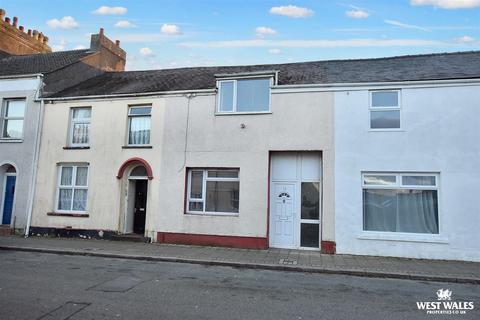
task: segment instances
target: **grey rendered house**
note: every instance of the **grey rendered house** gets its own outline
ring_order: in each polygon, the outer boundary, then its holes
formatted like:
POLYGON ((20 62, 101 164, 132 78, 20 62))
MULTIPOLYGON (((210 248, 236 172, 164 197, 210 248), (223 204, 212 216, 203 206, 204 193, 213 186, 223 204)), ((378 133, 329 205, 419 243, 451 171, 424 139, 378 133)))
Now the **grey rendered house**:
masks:
POLYGON ((126 53, 119 47, 119 42, 114 43, 104 36, 102 28, 99 34, 91 35, 91 45, 89 49, 54 52, 48 47, 48 39, 36 31, 25 32, 22 26, 18 27, 18 19, 14 18, 12 25, 9 18, 4 18, 5 12, 0 9, 0 201, 0 232, 8 233, 15 229, 22 232, 25 227, 31 211, 35 184, 36 156, 38 152, 42 122, 43 102, 39 99, 43 95, 47 95, 66 88, 107 71, 123 71, 125 64, 126 53))

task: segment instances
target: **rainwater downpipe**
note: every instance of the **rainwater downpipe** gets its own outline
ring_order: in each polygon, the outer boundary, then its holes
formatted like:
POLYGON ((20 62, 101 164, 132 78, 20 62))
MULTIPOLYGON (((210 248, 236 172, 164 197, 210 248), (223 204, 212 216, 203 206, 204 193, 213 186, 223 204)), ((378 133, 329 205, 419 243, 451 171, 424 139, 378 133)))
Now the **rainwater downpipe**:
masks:
POLYGON ((187 98, 187 109, 186 122, 185 131, 184 150, 184 157, 182 167, 177 171, 179 172, 183 171, 186 165, 187 152, 188 144, 188 133, 189 127, 190 107, 190 102, 192 98, 196 97, 196 93, 189 93, 184 95, 185 98, 187 98))

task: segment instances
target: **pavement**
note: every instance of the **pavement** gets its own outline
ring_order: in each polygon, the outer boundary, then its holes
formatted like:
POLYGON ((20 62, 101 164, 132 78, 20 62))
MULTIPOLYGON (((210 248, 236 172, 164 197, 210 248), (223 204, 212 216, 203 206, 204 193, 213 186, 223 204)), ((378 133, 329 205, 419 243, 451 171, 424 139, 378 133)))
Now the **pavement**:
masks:
POLYGON ((45 253, 0 250, 0 319, 5 320, 39 319, 44 320, 130 319, 235 320, 300 320, 313 319, 332 320, 351 319, 360 320, 473 319, 480 319, 480 292, 478 285, 461 283, 443 283, 394 279, 372 278, 330 274, 277 271, 196 264, 163 262, 73 255, 69 256, 45 253), (429 314, 430 310, 420 310, 416 303, 426 301, 436 302, 438 289, 447 289, 452 292, 450 303, 473 302, 474 309, 465 310, 465 314, 456 314, 454 309, 450 314, 429 314))
POLYGON ((137 243, 131 242, 69 238, 63 238, 4 236, 0 238, 0 250, 7 250, 102 257, 154 261, 189 263, 216 266, 228 266, 242 268, 315 273, 323 273, 371 277, 461 283, 480 284, 480 263, 472 262, 437 260, 407 259, 403 258, 345 255, 334 255, 322 254, 316 251, 275 249, 259 250, 160 244, 137 243))

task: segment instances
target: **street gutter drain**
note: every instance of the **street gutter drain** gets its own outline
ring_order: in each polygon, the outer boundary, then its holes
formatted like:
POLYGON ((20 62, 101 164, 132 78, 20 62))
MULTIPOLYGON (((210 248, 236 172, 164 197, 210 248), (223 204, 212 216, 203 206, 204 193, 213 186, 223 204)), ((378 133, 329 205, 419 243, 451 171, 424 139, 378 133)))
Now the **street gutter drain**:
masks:
POLYGON ((288 265, 297 265, 297 260, 289 259, 280 259, 279 262, 279 264, 288 265))

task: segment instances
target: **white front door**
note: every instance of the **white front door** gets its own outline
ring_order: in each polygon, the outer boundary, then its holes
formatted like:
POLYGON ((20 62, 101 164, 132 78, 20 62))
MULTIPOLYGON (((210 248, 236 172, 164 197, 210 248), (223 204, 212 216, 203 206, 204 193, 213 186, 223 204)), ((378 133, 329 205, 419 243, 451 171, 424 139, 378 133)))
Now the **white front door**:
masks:
POLYGON ((272 205, 270 232, 270 238, 271 246, 282 248, 295 248, 295 228, 296 224, 295 221, 297 213, 296 212, 296 183, 284 183, 276 182, 272 184, 273 188, 271 203, 272 205))

